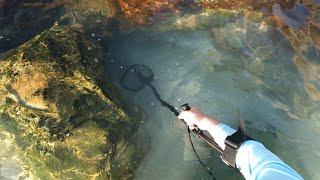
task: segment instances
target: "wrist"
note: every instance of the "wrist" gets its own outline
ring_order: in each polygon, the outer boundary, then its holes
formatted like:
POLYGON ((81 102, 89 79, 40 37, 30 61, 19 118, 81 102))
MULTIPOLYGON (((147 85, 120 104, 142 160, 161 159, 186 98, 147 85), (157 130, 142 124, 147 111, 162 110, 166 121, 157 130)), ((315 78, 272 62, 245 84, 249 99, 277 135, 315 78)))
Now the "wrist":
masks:
POLYGON ((227 136, 229 136, 236 132, 234 129, 224 124, 218 124, 213 128, 208 130, 208 131, 213 138, 220 147, 224 150, 225 146, 224 142, 227 136))
POLYGON ((205 116, 207 117, 203 117, 201 121, 202 123, 201 122, 201 127, 199 127, 200 129, 208 131, 216 128, 220 123, 218 120, 212 118, 205 116))

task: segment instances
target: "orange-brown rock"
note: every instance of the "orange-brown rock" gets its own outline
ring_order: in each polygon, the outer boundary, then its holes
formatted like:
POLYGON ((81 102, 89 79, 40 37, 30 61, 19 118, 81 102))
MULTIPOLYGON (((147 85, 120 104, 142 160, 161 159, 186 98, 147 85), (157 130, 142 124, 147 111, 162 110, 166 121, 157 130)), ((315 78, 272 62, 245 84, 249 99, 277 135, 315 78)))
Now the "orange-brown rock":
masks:
MULTIPOLYGON (((134 23, 139 25, 146 24, 153 24, 157 20, 161 20, 169 14, 176 14, 183 13, 190 10, 196 10, 202 8, 211 8, 234 9, 245 9, 260 10, 264 8, 271 10, 273 5, 276 1, 275 0, 269 1, 263 1, 241 0, 226 0, 210 1, 210 2, 202 0, 198 1, 188 0, 152 0, 154 1, 146 0, 118 0, 119 5, 123 14, 124 14, 125 18, 134 23)), ((285 8, 290 8, 294 6, 295 0, 289 0, 284 2, 280 1, 280 5, 285 8)))
POLYGON ((259 10, 263 8, 269 9, 270 10, 275 3, 279 3, 282 7, 287 8, 292 8, 295 3, 295 1, 293 0, 281 1, 280 2, 275 0, 266 1, 262 1, 244 0, 220 0, 212 2, 208 2, 204 1, 205 2, 201 3, 203 7, 219 8, 228 9, 237 9, 242 8, 255 10, 259 10))
POLYGON ((124 15, 125 15, 126 19, 133 20, 134 23, 141 24, 150 24, 155 21, 155 18, 161 18, 165 15, 163 14, 170 12, 174 12, 176 9, 176 4, 181 0, 157 0, 153 1, 143 0, 119 0, 119 4, 124 15))
MULTIPOLYGON (((296 13, 288 12, 292 10, 286 9, 280 5, 277 5, 284 17, 278 15, 274 15, 273 19, 276 25, 291 42, 296 51, 299 52, 303 49, 303 46, 314 43, 319 49, 320 43, 320 25, 316 17, 320 13, 320 8, 314 5, 312 6, 310 1, 306 0, 300 4, 297 4, 297 6, 301 6, 305 8, 305 14, 307 14, 306 18, 301 21, 301 15, 296 13)), ((291 9, 294 10, 295 7, 291 9)))

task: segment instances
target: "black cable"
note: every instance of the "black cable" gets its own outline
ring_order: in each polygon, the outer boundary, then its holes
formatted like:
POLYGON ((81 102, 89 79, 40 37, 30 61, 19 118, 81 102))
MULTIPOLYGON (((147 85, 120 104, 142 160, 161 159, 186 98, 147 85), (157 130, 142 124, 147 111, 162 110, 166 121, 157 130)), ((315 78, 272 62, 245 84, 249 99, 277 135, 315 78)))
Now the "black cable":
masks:
MULTIPOLYGON (((155 87, 152 84, 148 83, 148 85, 152 90, 156 98, 161 104, 163 106, 167 108, 177 116, 179 115, 179 112, 170 104, 162 99, 160 95, 157 91, 155 87)), ((206 171, 212 178, 213 180, 217 179, 213 176, 213 174, 210 170, 202 161, 195 148, 192 140, 190 130, 188 126, 187 129, 187 130, 190 143, 193 151, 199 162, 206 171)))
POLYGON ((153 93, 156 98, 161 104, 163 106, 167 108, 177 116, 180 114, 172 105, 162 99, 160 95, 157 91, 155 87, 152 84, 148 83, 148 86, 152 89, 153 93))
MULTIPOLYGON (((156 89, 151 83, 151 79, 153 78, 148 77, 144 77, 142 73, 140 71, 138 67, 146 68, 150 71, 152 76, 153 76, 151 69, 144 65, 139 65, 138 64, 130 66, 126 72, 125 72, 121 78, 120 82, 124 88, 135 92, 139 90, 140 89, 137 89, 131 88, 123 84, 124 82, 125 77, 124 76, 128 75, 128 70, 129 72, 131 66, 132 69, 134 69, 135 74, 139 77, 139 80, 143 82, 147 85, 152 89, 153 93, 156 98, 161 104, 163 106, 167 108, 172 112, 173 112, 175 116, 178 116, 180 114, 179 111, 174 108, 171 104, 166 101, 162 99, 160 95, 156 89)), ((217 179, 213 176, 213 174, 210 170, 202 161, 195 148, 192 140, 190 130, 188 126, 187 129, 190 143, 193 151, 199 162, 206 171, 212 178, 213 180, 217 179)))
POLYGON ((216 179, 213 174, 210 170, 210 168, 205 165, 200 158, 196 150, 195 149, 191 136, 190 130, 188 126, 187 129, 187 130, 190 143, 193 151, 197 158, 199 162, 206 171, 212 178, 213 180, 217 180, 216 179))
MULTIPOLYGON (((151 84, 149 82, 148 85, 152 90, 156 99, 160 102, 162 106, 166 107, 177 116, 179 115, 179 112, 170 104, 162 99, 160 95, 157 91, 155 87, 151 84)), ((206 171, 212 178, 213 180, 217 179, 213 176, 213 174, 210 170, 202 161, 195 148, 192 140, 190 130, 188 126, 187 129, 187 130, 190 143, 193 151, 199 162, 203 167, 206 171)))

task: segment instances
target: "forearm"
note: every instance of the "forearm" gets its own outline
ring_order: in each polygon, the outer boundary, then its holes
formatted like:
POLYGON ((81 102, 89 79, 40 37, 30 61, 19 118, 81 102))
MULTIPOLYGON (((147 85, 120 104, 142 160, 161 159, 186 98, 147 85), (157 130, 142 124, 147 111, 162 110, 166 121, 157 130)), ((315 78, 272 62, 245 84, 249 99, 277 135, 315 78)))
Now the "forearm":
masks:
POLYGON ((217 144, 224 150, 225 146, 224 142, 227 136, 231 135, 237 131, 234 129, 224 124, 216 124, 218 125, 211 126, 208 129, 208 131, 210 134, 214 139, 217 144))
POLYGON ((246 179, 299 179, 303 179, 297 172, 285 163, 278 157, 266 148, 264 145, 256 141, 250 140, 244 142, 239 149, 236 158, 236 163, 237 167, 246 179))
MULTIPOLYGON (((279 178, 302 179, 301 176, 274 154, 267 149, 260 143, 256 141, 249 140, 244 142, 239 149, 237 153, 236 160, 236 166, 246 179, 260 179, 279 178)), ((224 124, 220 124, 215 126, 208 128, 208 131, 220 147, 224 150, 225 146, 224 142, 226 137, 232 134, 237 131, 224 124)))

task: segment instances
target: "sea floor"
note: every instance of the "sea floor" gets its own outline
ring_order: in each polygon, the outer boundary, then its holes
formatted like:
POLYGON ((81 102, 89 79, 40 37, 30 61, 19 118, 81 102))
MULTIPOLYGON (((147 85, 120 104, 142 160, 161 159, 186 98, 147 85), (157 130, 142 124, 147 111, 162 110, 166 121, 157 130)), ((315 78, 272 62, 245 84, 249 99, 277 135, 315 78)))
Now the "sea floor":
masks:
MULTIPOLYGON (((221 43, 216 41, 210 28, 201 30, 154 32, 140 31, 120 36, 114 40, 111 46, 111 59, 106 66, 112 79, 122 91, 129 100, 142 107, 148 114, 146 124, 151 137, 151 150, 135 173, 135 179, 210 179, 193 154, 187 136, 186 127, 168 110, 160 105, 154 97, 150 88, 146 87, 138 92, 134 92, 124 89, 120 83, 120 78, 131 64, 142 64, 151 68, 154 74, 153 84, 164 99, 173 104, 176 108, 185 103, 199 107, 206 113, 219 119, 224 123, 237 129, 237 110, 241 113, 250 135, 263 143, 286 162, 291 165, 307 179, 317 179, 320 175, 317 170, 320 160, 320 146, 316 143, 319 132, 319 104, 311 100, 303 87, 304 82, 293 61, 295 53, 286 39, 277 32, 283 42, 276 47, 271 46, 270 51, 276 50, 268 60, 261 60, 261 54, 256 54, 243 43, 231 50, 221 47, 221 43)), ((222 163, 219 156, 199 139, 193 137, 196 142, 196 149, 218 179, 238 179, 242 176, 237 172, 230 169, 222 163)), ((223 31, 231 32, 242 26, 233 23, 219 28, 223 31)), ((259 32, 261 37, 266 39, 267 43, 271 42, 267 35, 259 32)), ((234 38, 242 38, 240 34, 234 33, 234 38)))

